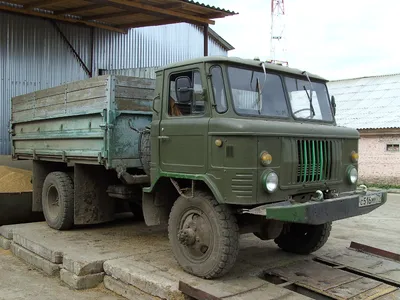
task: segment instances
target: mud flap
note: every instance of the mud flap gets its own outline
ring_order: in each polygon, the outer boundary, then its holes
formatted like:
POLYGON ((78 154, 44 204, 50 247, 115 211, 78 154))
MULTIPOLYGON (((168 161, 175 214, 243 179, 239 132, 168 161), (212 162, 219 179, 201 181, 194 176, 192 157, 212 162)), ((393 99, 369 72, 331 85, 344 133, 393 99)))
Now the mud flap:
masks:
POLYGON ((113 198, 109 197, 106 191, 109 184, 107 179, 109 175, 103 166, 99 166, 76 164, 74 168, 74 225, 93 224, 98 224, 114 220, 115 216, 115 203, 113 198))
POLYGON ((157 225, 168 224, 168 220, 170 211, 172 204, 168 203, 169 202, 163 200, 158 193, 145 193, 144 191, 142 199, 142 206, 145 222, 147 226, 153 226, 157 225))

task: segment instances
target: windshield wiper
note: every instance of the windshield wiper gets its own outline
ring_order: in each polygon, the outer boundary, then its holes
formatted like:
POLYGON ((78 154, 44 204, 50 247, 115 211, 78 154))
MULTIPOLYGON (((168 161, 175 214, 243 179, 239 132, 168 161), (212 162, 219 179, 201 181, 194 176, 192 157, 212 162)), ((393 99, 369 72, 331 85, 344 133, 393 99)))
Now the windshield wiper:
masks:
POLYGON ((267 78, 266 67, 264 62, 262 62, 261 65, 263 69, 264 77, 264 81, 263 86, 261 86, 259 78, 257 78, 256 85, 257 98, 256 101, 257 101, 258 113, 261 114, 262 107, 263 103, 262 98, 262 94, 267 78))
POLYGON ((310 95, 307 90, 307 89, 304 84, 303 87, 303 88, 305 91, 309 100, 310 106, 310 110, 312 114, 312 117, 316 116, 315 115, 315 111, 312 102, 312 98, 313 92, 312 83, 309 77, 307 72, 305 71, 301 72, 305 75, 308 80, 310 84, 310 95))

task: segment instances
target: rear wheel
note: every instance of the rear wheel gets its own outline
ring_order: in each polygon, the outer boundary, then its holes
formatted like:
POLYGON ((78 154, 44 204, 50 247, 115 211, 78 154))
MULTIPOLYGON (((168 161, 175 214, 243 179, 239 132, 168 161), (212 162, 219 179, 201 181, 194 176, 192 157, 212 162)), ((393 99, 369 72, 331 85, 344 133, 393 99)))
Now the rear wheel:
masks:
POLYGON ((189 198, 179 197, 174 204, 170 214, 168 230, 169 232, 169 238, 174 255, 179 264, 186 272, 200 277, 209 279, 220 277, 229 271, 233 266, 237 258, 239 247, 239 231, 236 218, 227 205, 220 204, 209 194, 201 192, 196 192, 193 198, 189 198))
POLYGON ((42 192, 42 203, 43 211, 47 224, 52 228, 59 230, 64 230, 72 228, 74 221, 74 191, 73 182, 69 175, 63 172, 53 172, 48 174, 44 182, 42 192))
POLYGON ((321 248, 325 244, 328 239, 332 226, 332 222, 319 225, 314 225, 294 223, 286 224, 284 229, 279 236, 275 239, 275 243, 282 249, 288 252, 300 254, 308 254, 313 252, 321 248))

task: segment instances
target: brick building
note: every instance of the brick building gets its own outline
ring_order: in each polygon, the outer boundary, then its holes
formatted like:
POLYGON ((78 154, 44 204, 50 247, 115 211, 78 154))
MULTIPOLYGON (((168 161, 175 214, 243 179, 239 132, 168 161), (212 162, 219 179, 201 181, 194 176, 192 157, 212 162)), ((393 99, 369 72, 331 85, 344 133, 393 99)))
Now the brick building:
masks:
POLYGON ((392 75, 376 76, 333 81, 328 84, 330 94, 335 96, 337 105, 337 113, 336 117, 338 125, 355 128, 360 132, 359 155, 359 172, 361 181, 368 183, 383 183, 400 185, 400 74, 394 74, 392 75))

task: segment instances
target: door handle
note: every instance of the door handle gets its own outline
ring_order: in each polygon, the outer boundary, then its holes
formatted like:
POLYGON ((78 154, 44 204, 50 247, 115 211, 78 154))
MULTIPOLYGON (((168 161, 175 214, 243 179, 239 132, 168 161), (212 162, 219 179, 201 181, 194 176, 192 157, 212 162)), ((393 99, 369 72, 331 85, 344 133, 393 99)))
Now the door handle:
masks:
POLYGON ((169 136, 158 136, 158 139, 161 140, 168 140, 169 138, 169 136))

